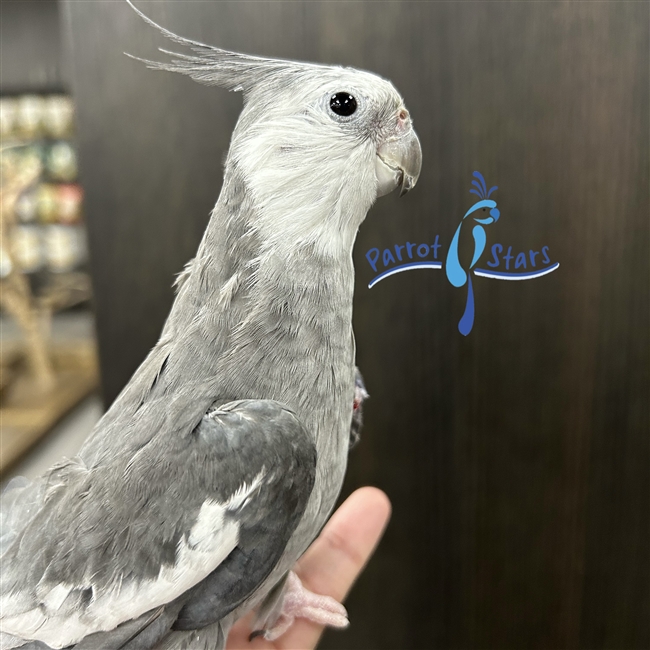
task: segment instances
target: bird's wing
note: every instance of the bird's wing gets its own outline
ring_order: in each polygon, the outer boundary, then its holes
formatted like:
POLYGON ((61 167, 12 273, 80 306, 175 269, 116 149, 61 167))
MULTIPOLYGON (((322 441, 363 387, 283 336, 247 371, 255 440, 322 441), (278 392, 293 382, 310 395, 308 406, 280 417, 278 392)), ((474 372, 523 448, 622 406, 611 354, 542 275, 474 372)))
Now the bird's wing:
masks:
POLYGON ((315 481, 316 450, 309 434, 291 411, 272 400, 243 400, 211 408, 189 435, 155 436, 138 450, 92 468, 71 461, 54 469, 49 476, 42 505, 21 530, 2 557, 0 631, 20 638, 41 640, 54 648, 67 647, 94 633, 110 629, 187 595, 187 602, 178 622, 182 628, 223 616, 245 599, 272 570, 302 515, 315 481))

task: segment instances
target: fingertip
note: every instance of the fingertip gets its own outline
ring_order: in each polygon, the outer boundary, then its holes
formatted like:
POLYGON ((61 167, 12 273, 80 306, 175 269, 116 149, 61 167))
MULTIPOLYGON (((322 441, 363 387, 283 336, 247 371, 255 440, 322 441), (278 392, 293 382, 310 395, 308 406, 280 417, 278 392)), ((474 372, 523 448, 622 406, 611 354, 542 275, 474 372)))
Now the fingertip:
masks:
POLYGON ((350 495, 342 505, 339 511, 346 519, 351 519, 364 528, 370 528, 380 537, 388 523, 392 512, 392 505, 386 493, 375 487, 367 486, 358 489, 350 495), (362 525, 359 519, 363 521, 362 525))
POLYGON ((392 505, 390 499, 384 491, 374 486, 366 486, 356 490, 351 496, 357 495, 362 498, 368 507, 370 507, 379 514, 382 514, 385 519, 388 520, 392 513, 392 505))

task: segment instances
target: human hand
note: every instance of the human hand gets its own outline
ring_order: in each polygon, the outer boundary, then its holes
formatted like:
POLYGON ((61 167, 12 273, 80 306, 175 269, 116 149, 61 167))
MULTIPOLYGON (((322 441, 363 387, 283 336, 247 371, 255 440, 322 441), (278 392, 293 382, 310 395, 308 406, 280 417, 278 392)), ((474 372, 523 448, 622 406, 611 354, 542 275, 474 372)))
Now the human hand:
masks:
MULTIPOLYGON (((391 507, 387 496, 377 488, 365 487, 355 491, 335 512, 320 534, 294 568, 305 587, 316 593, 331 596, 340 603, 345 597, 376 547, 390 516, 391 507)), ((259 636, 249 641, 254 613, 250 613, 234 625, 228 638, 227 650, 309 650, 316 648, 324 627, 302 618, 297 619, 286 633, 272 643, 259 636)))

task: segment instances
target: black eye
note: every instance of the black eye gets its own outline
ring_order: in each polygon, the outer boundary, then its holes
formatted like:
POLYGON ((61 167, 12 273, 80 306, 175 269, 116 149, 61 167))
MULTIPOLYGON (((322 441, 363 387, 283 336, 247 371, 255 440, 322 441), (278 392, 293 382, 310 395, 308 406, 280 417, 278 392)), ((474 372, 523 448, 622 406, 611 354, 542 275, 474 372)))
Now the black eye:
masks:
POLYGON ((353 96, 346 92, 338 92, 330 97, 330 108, 335 114, 346 117, 351 115, 357 110, 357 101, 353 96))

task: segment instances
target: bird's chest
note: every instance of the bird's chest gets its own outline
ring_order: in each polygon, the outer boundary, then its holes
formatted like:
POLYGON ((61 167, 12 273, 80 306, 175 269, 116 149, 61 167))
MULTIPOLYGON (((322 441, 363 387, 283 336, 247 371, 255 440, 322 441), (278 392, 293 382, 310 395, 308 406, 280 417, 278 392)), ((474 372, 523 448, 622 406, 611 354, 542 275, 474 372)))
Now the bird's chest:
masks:
POLYGON ((316 481, 308 507, 288 553, 297 557, 316 534, 334 505, 342 484, 347 459, 354 392, 354 340, 352 329, 353 270, 349 256, 340 259, 322 260, 317 266, 297 265, 281 268, 275 258, 268 260, 255 277, 252 289, 247 282, 240 282, 239 292, 234 296, 226 316, 227 345, 214 364, 204 356, 199 363, 211 363, 206 373, 216 376, 219 384, 217 393, 220 399, 273 399, 293 410, 312 437, 317 449, 316 481))

